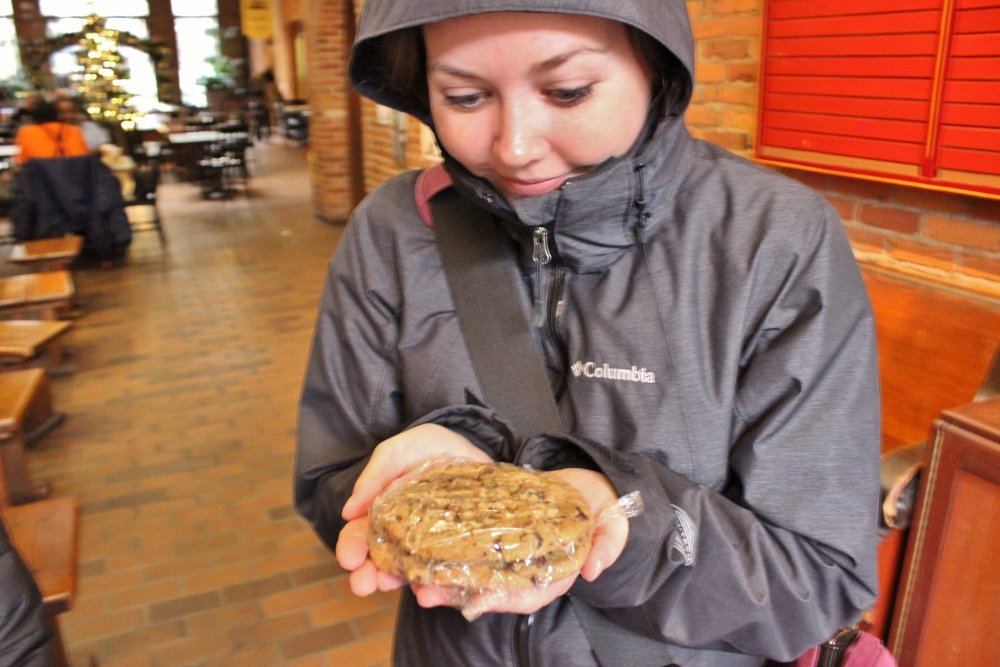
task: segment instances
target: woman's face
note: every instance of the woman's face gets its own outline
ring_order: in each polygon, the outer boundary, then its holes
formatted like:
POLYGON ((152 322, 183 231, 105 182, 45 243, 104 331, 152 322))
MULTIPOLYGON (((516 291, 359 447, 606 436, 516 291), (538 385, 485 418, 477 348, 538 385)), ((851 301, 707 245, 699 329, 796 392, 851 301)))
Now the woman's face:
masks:
POLYGON ((510 200, 552 192, 569 178, 584 174, 609 158, 623 155, 632 147, 645 122, 650 104, 651 78, 634 49, 624 25, 608 20, 587 16, 531 13, 488 13, 456 18, 425 26, 431 113, 443 148, 473 173, 487 179, 510 200))

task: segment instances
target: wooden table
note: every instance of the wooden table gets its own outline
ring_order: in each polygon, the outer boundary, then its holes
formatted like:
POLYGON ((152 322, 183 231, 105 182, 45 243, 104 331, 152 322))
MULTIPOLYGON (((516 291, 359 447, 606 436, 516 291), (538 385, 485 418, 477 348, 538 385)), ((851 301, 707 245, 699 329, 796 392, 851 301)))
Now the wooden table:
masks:
POLYGON ((32 240, 16 244, 11 249, 8 260, 22 265, 30 266, 34 271, 48 271, 64 269, 78 257, 83 247, 83 237, 75 235, 69 235, 60 237, 32 240))
POLYGON ((48 483, 34 483, 27 461, 26 448, 56 427, 64 420, 65 416, 54 410, 48 376, 43 368, 27 368, 0 373, 0 474, 4 479, 4 496, 0 497, 0 505, 27 503, 47 497, 50 491, 48 483))
POLYGON ((58 320, 60 311, 71 307, 75 291, 72 275, 66 270, 24 274, 0 278, 0 312, 16 313, 23 319, 58 320))
POLYGON ((226 132, 214 130, 175 132, 168 135, 168 140, 173 147, 177 165, 181 172, 181 177, 188 181, 203 181, 204 174, 198 162, 205 156, 205 147, 213 143, 232 142, 247 140, 249 136, 247 132, 226 132))
POLYGON ((171 133, 168 137, 171 144, 189 144, 210 143, 230 138, 236 139, 245 138, 249 135, 245 132, 225 132, 214 130, 199 130, 197 131, 192 131, 171 133))
POLYGON ((18 320, 0 321, 0 357, 7 357, 22 361, 26 361, 38 355, 43 348, 54 362, 58 362, 61 355, 57 341, 58 337, 66 331, 73 323, 68 321, 18 320))

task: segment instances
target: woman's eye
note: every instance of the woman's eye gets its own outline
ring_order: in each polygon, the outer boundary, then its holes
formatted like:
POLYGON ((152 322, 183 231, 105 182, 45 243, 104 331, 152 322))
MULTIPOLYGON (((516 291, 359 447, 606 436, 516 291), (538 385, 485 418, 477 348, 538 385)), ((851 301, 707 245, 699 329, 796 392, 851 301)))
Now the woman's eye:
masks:
POLYGON ((581 87, 564 89, 562 88, 551 89, 547 91, 547 95, 559 104, 570 105, 577 103, 588 97, 592 93, 593 87, 592 83, 581 87))
POLYGON ((452 95, 445 95, 444 98, 447 105, 463 109, 473 109, 483 102, 486 96, 482 93, 468 93, 470 94, 452 95))

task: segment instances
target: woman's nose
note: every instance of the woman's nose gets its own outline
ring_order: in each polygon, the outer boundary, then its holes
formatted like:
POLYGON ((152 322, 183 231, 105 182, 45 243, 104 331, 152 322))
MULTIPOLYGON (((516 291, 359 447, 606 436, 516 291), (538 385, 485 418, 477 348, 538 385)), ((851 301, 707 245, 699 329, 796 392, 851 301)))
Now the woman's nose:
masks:
POLYGON ((532 109, 530 105, 522 104, 505 104, 502 109, 493 149, 495 159, 505 167, 523 167, 538 159, 544 154, 546 143, 544 133, 544 115, 537 109, 532 109))

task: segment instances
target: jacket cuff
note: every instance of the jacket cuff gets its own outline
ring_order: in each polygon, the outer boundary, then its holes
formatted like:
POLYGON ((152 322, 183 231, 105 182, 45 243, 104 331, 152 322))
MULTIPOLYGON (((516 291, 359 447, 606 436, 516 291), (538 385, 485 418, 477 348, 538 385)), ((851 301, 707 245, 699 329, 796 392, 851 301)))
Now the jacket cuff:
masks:
POLYGON ((590 465, 576 466, 593 468, 606 476, 619 497, 639 490, 645 508, 642 513, 629 519, 629 534, 622 555, 594 583, 579 579, 573 586, 572 593, 594 607, 632 607, 647 597, 677 568, 693 566, 697 557, 697 526, 691 518, 697 516, 698 487, 682 476, 642 454, 612 450, 585 439, 564 435, 559 437, 541 436, 528 440, 519 458, 520 462, 547 469, 549 465, 563 457, 589 461, 590 465))
POLYGON ((433 411, 414 421, 408 428, 422 424, 434 424, 445 427, 461 435, 496 461, 513 462, 516 440, 510 427, 493 411, 484 407, 473 405, 454 405, 433 411))
POLYGON ((582 468, 597 471, 602 471, 600 467, 588 453, 573 437, 562 434, 540 434, 531 437, 525 441, 516 457, 515 462, 521 465, 526 465, 538 470, 544 470, 548 471, 569 468, 582 468))

